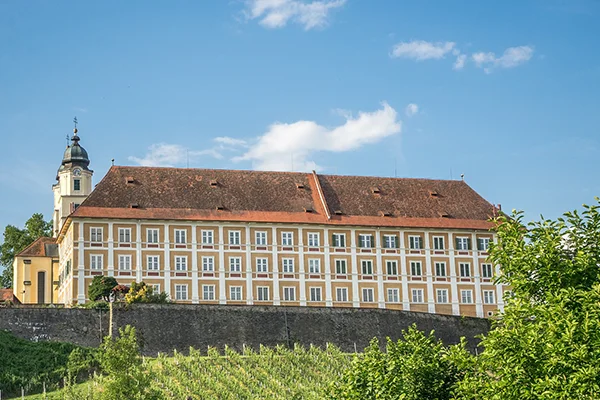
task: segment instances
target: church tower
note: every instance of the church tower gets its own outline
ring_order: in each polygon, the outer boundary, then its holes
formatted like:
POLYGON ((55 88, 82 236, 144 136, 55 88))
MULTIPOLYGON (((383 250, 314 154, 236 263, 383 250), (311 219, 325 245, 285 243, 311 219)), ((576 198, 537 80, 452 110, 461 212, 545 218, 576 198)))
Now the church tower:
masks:
POLYGON ((80 139, 78 135, 77 124, 77 119, 75 118, 75 127, 73 136, 71 138, 71 144, 66 147, 61 165, 58 170, 56 178, 57 182, 53 185, 54 199, 53 230, 53 237, 57 236, 65 220, 85 199, 92 192, 92 179, 93 171, 88 168, 90 162, 87 152, 79 143, 80 139))

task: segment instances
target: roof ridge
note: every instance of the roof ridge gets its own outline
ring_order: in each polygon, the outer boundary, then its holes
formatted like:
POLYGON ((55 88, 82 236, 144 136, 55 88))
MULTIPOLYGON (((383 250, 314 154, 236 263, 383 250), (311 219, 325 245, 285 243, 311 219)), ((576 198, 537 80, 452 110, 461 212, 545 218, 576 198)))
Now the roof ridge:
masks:
POLYGON ((54 239, 54 238, 46 236, 41 236, 36 239, 30 244, 25 248, 15 255, 15 257, 20 256, 28 250, 29 250, 35 245, 39 242, 44 240, 45 239, 54 239))

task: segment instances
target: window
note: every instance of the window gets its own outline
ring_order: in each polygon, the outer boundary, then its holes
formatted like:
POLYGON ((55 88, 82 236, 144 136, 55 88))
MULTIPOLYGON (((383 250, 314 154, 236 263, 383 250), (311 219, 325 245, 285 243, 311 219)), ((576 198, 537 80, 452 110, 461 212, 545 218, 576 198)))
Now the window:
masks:
POLYGON ((159 230, 157 229, 147 229, 146 232, 147 239, 147 243, 154 244, 158 244, 159 240, 159 230))
POLYGON ((81 190, 81 183, 80 179, 74 179, 74 191, 78 191, 81 190))
POLYGON ((347 302, 348 300, 348 289, 344 287, 340 287, 336 288, 336 301, 341 302, 347 302))
POLYGON ((261 273, 267 273, 268 271, 268 259, 266 258, 256 258, 256 272, 261 273))
POLYGON ((470 241, 468 237, 457 237, 456 240, 456 249, 459 250, 469 250, 469 243, 470 241))
POLYGON ((175 287, 175 299, 178 300, 187 300, 188 298, 188 294, 187 296, 188 290, 186 289, 188 289, 187 285, 183 284, 176 284, 175 287))
POLYGON ((484 299, 484 304, 494 304, 495 302, 495 294, 493 290, 485 290, 483 291, 484 299))
POLYGON ((158 271, 159 269, 159 256, 155 255, 150 255, 152 256, 147 256, 147 270, 152 271, 158 271))
POLYGON ((203 293, 203 300, 208 300, 208 301, 216 299, 215 298, 215 286, 213 285, 202 285, 203 293))
POLYGON ((410 263, 411 271, 411 275, 414 276, 421 276, 422 274, 422 266, 420 261, 411 261, 410 263))
POLYGON ((118 229, 119 239, 119 243, 130 243, 131 241, 131 229, 129 228, 120 228, 118 229))
POLYGON ((131 255, 119 255, 119 270, 124 271, 130 271, 131 269, 131 255))
POLYGON ((292 258, 283 258, 282 261, 282 272, 285 273, 294 273, 294 259, 292 258))
POLYGON ((269 287, 257 287, 257 300, 260 301, 269 301, 269 287))
POLYGON ((309 273, 313 273, 317 274, 320 273, 320 259, 309 259, 309 273))
POLYGON ((482 277, 484 278, 488 278, 488 279, 493 277, 493 271, 492 264, 482 264, 482 277))
POLYGON ((310 301, 317 302, 323 301, 321 299, 321 287, 311 287, 310 290, 310 301))
POLYGON ((241 301, 242 299, 242 287, 240 286, 230 286, 230 300, 235 301, 241 301))
POLYGON ((255 233, 255 239, 256 245, 261 246, 266 246, 267 244, 267 232, 263 231, 258 231, 256 232, 255 233))
POLYGON ((373 273, 373 264, 371 260, 362 260, 361 262, 362 270, 362 274, 365 275, 372 275, 373 273))
POLYGON ((371 288, 363 288, 362 291, 362 301, 365 302, 374 302, 374 290, 371 288))
POLYGON ((347 263, 345 259, 336 259, 335 262, 336 274, 343 275, 347 274, 347 263))
POLYGON ((161 292, 160 284, 150 284, 150 286, 152 289, 152 293, 155 294, 160 294, 161 292))
POLYGON ((436 262, 435 265, 435 272, 437 277, 445 277, 446 275, 446 266, 445 262, 436 262))
POLYGON ((437 299, 437 303, 444 304, 444 303, 448 303, 448 290, 446 289, 437 289, 436 291, 437 299))
POLYGON ((462 277, 469 277, 471 276, 470 271, 470 264, 468 263, 459 263, 460 275, 462 277))
POLYGON ((442 236, 435 236, 437 237, 433 237, 434 246, 434 250, 444 250, 445 246, 444 245, 444 237, 442 236))
POLYGON ((386 267, 387 275, 394 276, 398 275, 397 261, 391 260, 387 260, 386 263, 386 267))
POLYGON ((241 241, 240 236, 241 238, 241 234, 240 231, 229 231, 229 244, 232 245, 240 245, 241 241))
POLYGON ((103 229, 100 227, 91 227, 90 230, 90 241, 93 243, 102 243, 103 241, 103 229))
POLYGON ((282 232, 281 237, 282 235, 282 246, 293 246, 293 233, 291 232, 282 232))
POLYGON ((241 272, 241 257, 229 257, 229 268, 230 272, 241 272))
POLYGON ((103 268, 103 256, 100 254, 92 254, 90 259, 91 263, 90 268, 93 270, 102 270, 103 268))
POLYGON ((187 256, 175 256, 175 266, 176 271, 186 271, 187 269, 187 256))
POLYGON ((332 236, 332 241, 333 247, 345 247, 345 234, 341 233, 334 233, 332 236))
POLYGON ((467 304, 471 304, 472 302, 472 291, 470 290, 461 290, 461 303, 467 304))
POLYGON ((175 236, 175 243, 178 244, 185 244, 186 242, 186 230, 176 229, 174 230, 175 236))
POLYGON ((202 230, 201 232, 201 236, 202 244, 205 245, 210 245, 214 244, 214 234, 212 230, 202 230))
POLYGON ((415 303, 422 303, 424 302, 423 295, 423 289, 412 289, 412 302, 415 303))
POLYGON ((308 236, 308 246, 311 247, 318 247, 320 246, 319 241, 319 233, 310 233, 309 231, 308 236))
POLYGON ((420 236, 409 236, 409 248, 412 249, 422 249, 422 240, 420 236))
POLYGON ((398 237, 395 235, 384 235, 384 248, 391 249, 399 248, 398 247, 398 237))
POLYGON ((294 301, 296 300, 295 291, 295 287, 284 287, 283 290, 283 297, 284 301, 294 301))
POLYGON ((202 257, 202 268, 203 272, 214 272, 214 257, 210 256, 206 256, 208 257, 202 257))
POLYGON ((373 246, 373 235, 369 234, 359 234, 359 247, 362 248, 372 248, 373 246))
POLYGON ((390 303, 399 303, 399 290, 396 288, 390 288, 388 289, 387 290, 387 301, 390 303))
POLYGON ((490 239, 488 238, 479 238, 477 239, 478 243, 478 250, 483 251, 488 251, 489 247, 490 239))

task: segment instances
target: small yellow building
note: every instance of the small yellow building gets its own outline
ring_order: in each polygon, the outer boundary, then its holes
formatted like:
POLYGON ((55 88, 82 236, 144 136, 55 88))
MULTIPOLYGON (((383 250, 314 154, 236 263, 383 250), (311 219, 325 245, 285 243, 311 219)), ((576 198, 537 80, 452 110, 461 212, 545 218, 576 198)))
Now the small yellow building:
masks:
POLYGON ((24 304, 55 304, 58 300, 58 276, 59 258, 58 245, 55 238, 41 237, 34 242, 18 254, 16 256, 13 265, 13 281, 14 295, 24 304))

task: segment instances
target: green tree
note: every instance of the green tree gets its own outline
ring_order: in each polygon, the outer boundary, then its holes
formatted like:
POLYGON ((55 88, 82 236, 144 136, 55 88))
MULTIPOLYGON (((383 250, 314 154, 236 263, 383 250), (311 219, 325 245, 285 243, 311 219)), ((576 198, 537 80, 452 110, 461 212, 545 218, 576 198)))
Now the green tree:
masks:
MULTIPOLYGON (((357 355, 353 361, 352 365, 345 373, 341 382, 334 385, 330 395, 332 399, 377 399, 386 400, 390 399, 417 400, 426 399, 435 400, 450 399, 455 382, 460 379, 460 373, 454 362, 455 355, 466 353, 463 343, 447 349, 431 332, 428 336, 412 325, 408 330, 402 332, 403 337, 396 342, 388 339, 386 352, 381 351, 378 340, 374 339, 362 355, 357 355)), ((461 355, 463 359, 467 356, 461 355)))
POLYGON ((117 280, 113 277, 109 277, 100 275, 94 277, 89 287, 88 292, 88 296, 89 300, 94 301, 100 300, 109 301, 110 295, 114 288, 118 286, 117 280))
POLYGON ((0 286, 5 287, 12 287, 13 273, 13 263, 15 255, 24 249, 40 237, 50 237, 52 234, 52 222, 45 221, 41 213, 35 213, 26 221, 24 229, 20 229, 12 225, 7 225, 4 231, 3 242, 0 246, 0 264, 4 269, 0 278, 0 286))
POLYGON ((556 221, 546 220, 523 225, 523 213, 513 212, 512 218, 502 217, 497 219, 498 245, 492 246, 490 256, 492 261, 502 265, 503 273, 498 279, 501 283, 510 284, 513 295, 506 306, 504 313, 480 344, 485 349, 479 357, 464 358, 461 366, 465 377, 458 385, 455 397, 463 399, 600 399, 600 210, 597 206, 584 206, 584 211, 567 213, 556 221))

